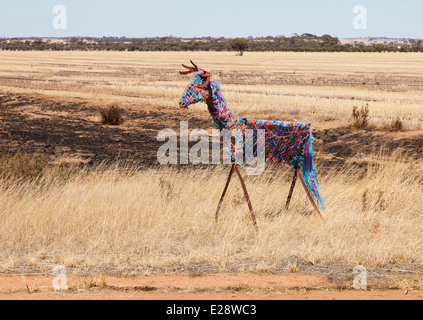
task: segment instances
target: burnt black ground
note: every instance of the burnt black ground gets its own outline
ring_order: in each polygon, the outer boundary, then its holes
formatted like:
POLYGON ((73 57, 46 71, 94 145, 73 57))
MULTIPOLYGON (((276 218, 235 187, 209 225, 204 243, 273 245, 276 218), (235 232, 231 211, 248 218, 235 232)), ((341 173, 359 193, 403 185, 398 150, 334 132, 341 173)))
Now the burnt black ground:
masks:
MULTIPOLYGON (((170 128, 179 133, 180 121, 189 121, 190 129, 201 128, 208 130, 214 129, 214 124, 207 111, 202 112, 155 106, 141 106, 123 107, 126 124, 119 126, 108 126, 100 123, 100 109, 107 107, 80 100, 52 97, 34 96, 4 93, 0 93, 0 152, 11 154, 19 152, 45 154, 53 159, 74 158, 82 164, 94 164, 102 162, 112 162, 118 160, 130 160, 144 166, 157 166, 157 151, 163 143, 156 140, 158 132, 165 128, 170 128)), ((395 133, 374 128, 355 130, 350 127, 340 127, 332 129, 313 131, 316 138, 314 146, 316 161, 322 169, 343 165, 347 160, 358 155, 362 158, 383 147, 389 152, 402 148, 408 152, 411 160, 423 159, 423 134, 407 138, 395 138, 395 133)), ((364 165, 361 161, 357 166, 364 165)))

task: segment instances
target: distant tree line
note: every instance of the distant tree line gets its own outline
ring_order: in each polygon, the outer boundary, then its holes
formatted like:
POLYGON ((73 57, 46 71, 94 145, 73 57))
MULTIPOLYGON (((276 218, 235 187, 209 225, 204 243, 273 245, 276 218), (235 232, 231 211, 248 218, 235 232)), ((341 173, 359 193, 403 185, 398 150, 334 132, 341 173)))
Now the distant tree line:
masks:
POLYGON ((43 51, 71 51, 76 50, 81 51, 228 51, 235 50, 241 52, 256 51, 260 52, 267 51, 319 52, 423 52, 423 40, 400 40, 396 41, 390 40, 366 43, 358 41, 348 44, 342 44, 338 38, 326 34, 321 36, 306 33, 301 35, 295 34, 290 37, 281 36, 253 37, 232 39, 223 37, 219 38, 208 37, 187 39, 170 36, 166 37, 144 38, 108 37, 98 38, 78 37, 58 39, 46 39, 36 38, 22 39, 18 38, 0 39, 0 50, 28 51, 32 50, 43 51), (241 50, 234 45, 234 40, 242 40, 245 44, 241 50))

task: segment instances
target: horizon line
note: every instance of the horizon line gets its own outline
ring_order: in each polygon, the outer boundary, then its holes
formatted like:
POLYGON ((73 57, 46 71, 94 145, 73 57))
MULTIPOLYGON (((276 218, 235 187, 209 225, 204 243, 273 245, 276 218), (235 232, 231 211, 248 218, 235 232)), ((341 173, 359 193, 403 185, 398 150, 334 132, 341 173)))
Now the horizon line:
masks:
MULTIPOLYGON (((218 37, 214 36, 190 37, 183 37, 170 35, 164 36, 143 36, 138 37, 122 36, 111 36, 113 35, 105 36, 89 36, 76 35, 72 36, 22 36, 4 37, 0 37, 0 39, 25 39, 32 38, 55 39, 60 39, 83 38, 92 38, 96 39, 107 38, 116 38, 139 39, 164 38, 187 39, 202 39, 206 38, 217 39, 234 39, 238 38, 245 39, 252 38, 254 39, 270 37, 275 38, 282 37, 289 38, 294 37, 294 35, 290 36, 279 35, 275 36, 250 36, 244 37, 240 36, 230 37, 222 36, 218 37)), ((329 34, 323 34, 328 35, 334 38, 343 39, 387 39, 410 40, 423 40, 423 38, 398 37, 378 36, 351 37, 345 37, 333 36, 329 34)), ((317 36, 322 37, 323 36, 317 36)))

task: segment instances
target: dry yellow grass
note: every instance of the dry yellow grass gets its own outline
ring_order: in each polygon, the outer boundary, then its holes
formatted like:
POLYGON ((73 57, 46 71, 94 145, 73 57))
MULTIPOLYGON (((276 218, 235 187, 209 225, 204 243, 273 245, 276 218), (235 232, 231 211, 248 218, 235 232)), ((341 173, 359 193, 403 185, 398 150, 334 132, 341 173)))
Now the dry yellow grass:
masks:
POLYGON ((260 177, 249 177, 247 181, 258 220, 259 232, 254 231, 240 188, 234 182, 224 203, 220 222, 216 224, 214 218, 215 208, 225 181, 226 172, 219 169, 193 170, 188 169, 180 171, 163 168, 140 171, 116 167, 78 174, 65 183, 12 183, 0 180, 0 218, 1 270, 49 270, 58 263, 79 271, 92 270, 118 271, 123 273, 142 272, 146 270, 177 271, 197 270, 212 271, 289 271, 292 262, 289 258, 295 257, 300 271, 303 264, 328 265, 336 263, 352 266, 361 264, 367 267, 384 267, 392 264, 409 265, 423 263, 423 243, 422 234, 423 216, 421 212, 423 164, 404 163, 399 152, 391 156, 377 155, 371 159, 368 173, 362 178, 357 177, 345 167, 321 177, 321 187, 329 209, 325 212, 326 224, 314 213, 310 204, 306 205, 304 191, 298 187, 294 193, 291 211, 282 210, 289 185, 290 170, 269 171, 260 177))

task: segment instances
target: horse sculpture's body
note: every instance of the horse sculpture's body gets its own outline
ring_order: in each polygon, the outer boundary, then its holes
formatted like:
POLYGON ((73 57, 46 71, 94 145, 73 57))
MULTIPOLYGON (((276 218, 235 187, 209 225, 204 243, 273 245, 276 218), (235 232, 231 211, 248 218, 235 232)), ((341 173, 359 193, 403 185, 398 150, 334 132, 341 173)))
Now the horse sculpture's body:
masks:
POLYGON ((190 71, 181 72, 181 74, 187 74, 196 72, 196 74, 186 89, 180 101, 180 108, 187 108, 192 104, 203 101, 208 104, 208 109, 216 125, 219 130, 227 130, 231 132, 238 130, 243 133, 248 129, 256 130, 261 128, 265 133, 265 161, 268 163, 280 163, 291 167, 295 169, 295 174, 287 204, 288 206, 299 168, 303 168, 301 172, 304 179, 300 176, 301 181, 313 203, 315 201, 320 208, 325 209, 325 205, 319 193, 319 188, 316 170, 313 159, 312 141, 314 140, 309 123, 291 122, 285 122, 273 120, 259 120, 236 117, 227 107, 226 101, 223 96, 218 83, 210 79, 210 72, 200 69, 193 63, 194 68, 182 65, 190 71))

